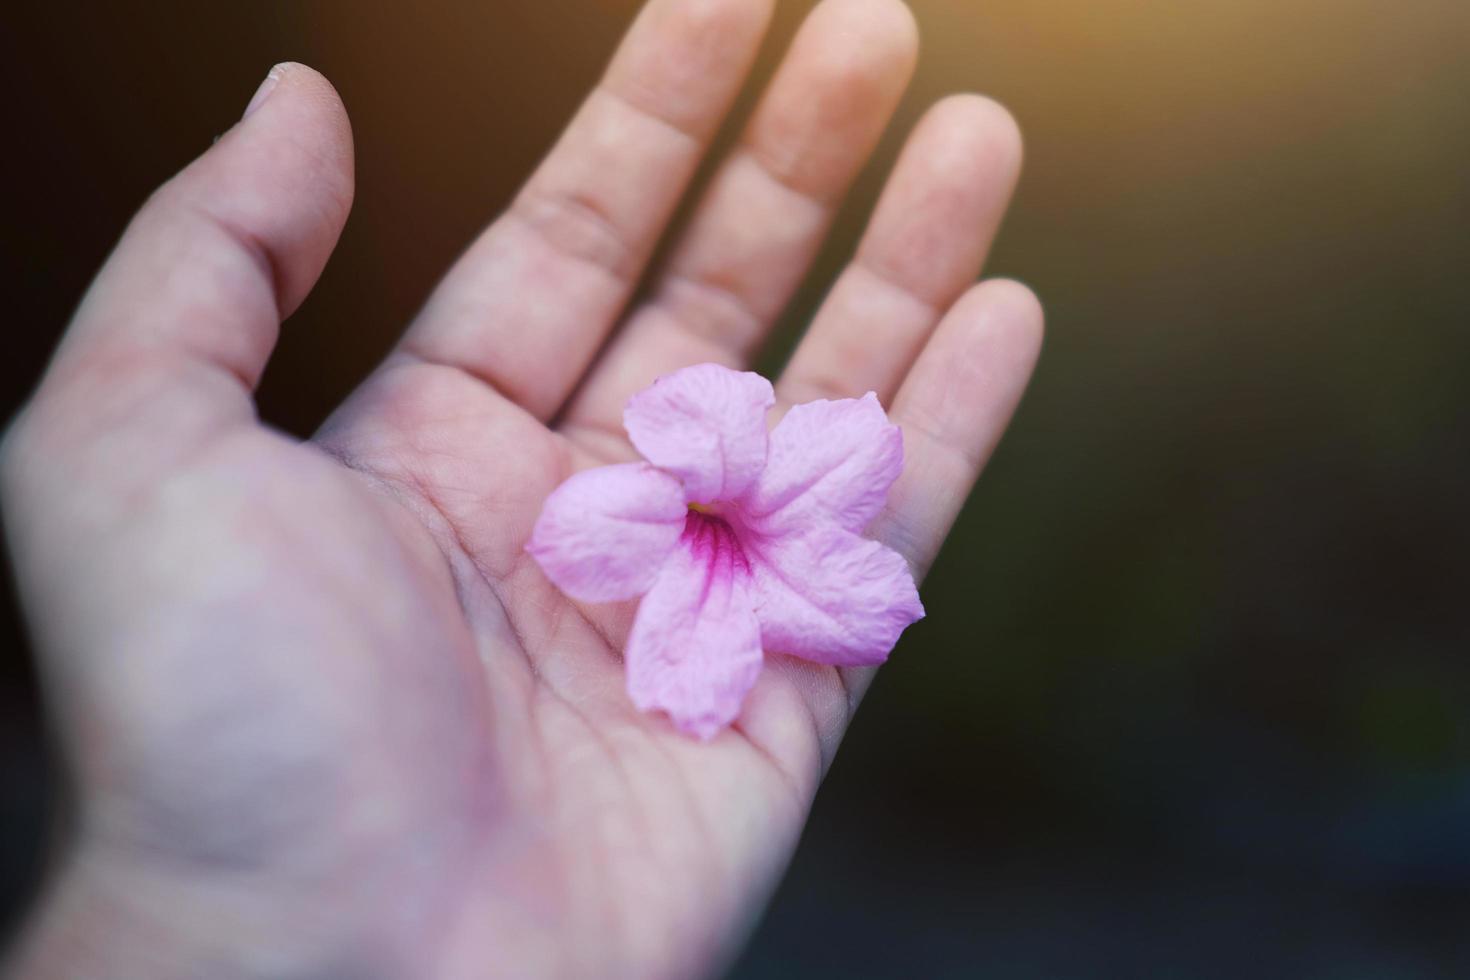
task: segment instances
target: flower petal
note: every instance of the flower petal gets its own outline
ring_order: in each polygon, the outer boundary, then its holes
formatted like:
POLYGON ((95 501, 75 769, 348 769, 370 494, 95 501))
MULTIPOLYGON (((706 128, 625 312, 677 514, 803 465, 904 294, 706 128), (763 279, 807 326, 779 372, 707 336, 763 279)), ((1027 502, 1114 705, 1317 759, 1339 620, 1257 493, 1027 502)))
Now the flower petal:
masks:
POLYGON ((750 487, 766 462, 768 434, 766 416, 775 399, 770 382, 754 373, 735 371, 716 364, 700 364, 662 377, 628 401, 623 420, 634 447, 649 461, 679 478, 684 484, 690 501, 705 503, 737 499, 750 487))
POLYGON ((707 740, 737 717, 745 696, 759 676, 763 661, 759 625, 754 612, 748 564, 731 529, 722 521, 691 513, 686 532, 641 603, 625 650, 629 697, 640 710, 665 710, 678 729, 707 740))
POLYGON ((811 402, 793 407, 771 433, 767 464, 744 507, 747 516, 769 530, 778 527, 803 527, 819 520, 834 521, 849 531, 860 532, 880 513, 889 489, 903 468, 902 430, 889 422, 874 393, 859 399, 811 402))
POLYGON ((570 596, 590 603, 630 599, 647 591, 681 535, 688 511, 680 484, 674 478, 645 463, 635 463, 588 469, 569 478, 548 497, 526 548, 554 584, 570 596))
POLYGON ((905 627, 925 615, 909 567, 901 556, 887 547, 832 525, 818 525, 790 535, 746 541, 746 552, 750 559, 763 648, 826 664, 849 666, 882 664, 905 627))

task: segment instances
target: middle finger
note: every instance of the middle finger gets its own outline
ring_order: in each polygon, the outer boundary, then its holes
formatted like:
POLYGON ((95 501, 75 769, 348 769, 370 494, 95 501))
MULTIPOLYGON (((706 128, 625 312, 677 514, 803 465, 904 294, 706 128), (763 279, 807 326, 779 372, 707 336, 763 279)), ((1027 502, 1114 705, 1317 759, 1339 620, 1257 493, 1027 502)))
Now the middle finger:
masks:
POLYGON ((819 248, 841 199, 879 140, 913 72, 917 51, 917 29, 910 10, 899 0, 825 0, 807 18, 753 116, 740 143, 720 167, 652 289, 649 301, 636 311, 593 370, 566 413, 562 428, 568 435, 593 441, 621 436, 621 413, 627 398, 659 376, 689 364, 710 361, 737 366, 744 364, 793 294, 819 248))

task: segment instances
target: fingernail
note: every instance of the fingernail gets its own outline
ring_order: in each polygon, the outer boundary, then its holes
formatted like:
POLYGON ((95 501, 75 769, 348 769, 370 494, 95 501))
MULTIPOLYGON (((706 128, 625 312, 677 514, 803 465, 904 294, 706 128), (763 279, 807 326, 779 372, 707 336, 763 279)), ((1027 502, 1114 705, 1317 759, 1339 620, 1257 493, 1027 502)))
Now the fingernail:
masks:
POLYGON ((253 95, 244 112, 242 119, 247 118, 263 104, 276 86, 282 75, 285 67, 282 63, 272 67, 253 95))

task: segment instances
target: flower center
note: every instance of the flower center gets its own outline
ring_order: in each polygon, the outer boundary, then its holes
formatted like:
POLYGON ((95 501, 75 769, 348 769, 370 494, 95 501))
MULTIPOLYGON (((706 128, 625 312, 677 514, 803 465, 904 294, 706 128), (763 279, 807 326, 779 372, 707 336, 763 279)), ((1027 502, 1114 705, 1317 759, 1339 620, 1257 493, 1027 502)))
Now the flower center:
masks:
POLYGON ((692 552, 702 560, 710 562, 712 567, 739 568, 748 569, 749 564, 739 536, 731 522, 708 505, 690 504, 683 536, 692 552))

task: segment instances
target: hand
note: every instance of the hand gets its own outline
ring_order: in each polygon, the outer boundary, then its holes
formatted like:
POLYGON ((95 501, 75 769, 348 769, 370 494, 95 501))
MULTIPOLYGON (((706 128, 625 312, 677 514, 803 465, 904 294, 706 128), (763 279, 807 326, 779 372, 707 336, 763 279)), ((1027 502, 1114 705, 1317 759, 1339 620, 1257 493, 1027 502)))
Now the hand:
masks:
MULTIPOLYGON (((303 300, 333 249, 353 196, 348 119, 328 82, 304 66, 280 66, 246 118, 146 203, 87 294, 41 386, 4 441, 4 519, 52 715, 75 786, 76 829, 17 955, 36 974, 135 976, 684 976, 720 969, 785 867, 815 792, 869 676, 772 656, 736 727, 704 745, 628 704, 619 655, 632 610, 570 604, 522 551, 544 497, 574 470, 632 456, 618 422, 625 398, 659 375, 700 360, 746 365, 802 277, 845 190, 884 129, 915 62, 915 24, 898 0, 826 0, 811 14, 733 153, 724 161, 641 303, 625 310, 658 238, 748 70, 771 10, 771 0, 651 0, 564 136, 512 205, 457 262, 390 357, 307 443, 259 425, 251 395, 285 317, 303 300)), ((972 285, 1019 171, 1019 136, 1003 109, 968 95, 935 105, 910 137, 858 251, 776 385, 783 403, 876 391, 906 434, 907 467, 872 533, 927 569, 1019 397, 1040 346, 1041 311, 1025 288, 1002 280, 972 285)))

